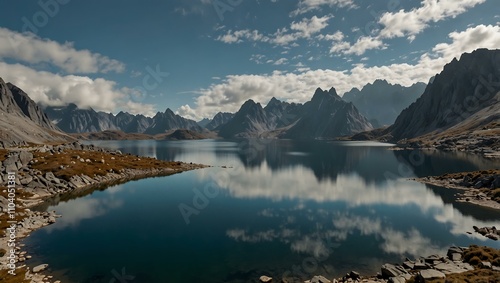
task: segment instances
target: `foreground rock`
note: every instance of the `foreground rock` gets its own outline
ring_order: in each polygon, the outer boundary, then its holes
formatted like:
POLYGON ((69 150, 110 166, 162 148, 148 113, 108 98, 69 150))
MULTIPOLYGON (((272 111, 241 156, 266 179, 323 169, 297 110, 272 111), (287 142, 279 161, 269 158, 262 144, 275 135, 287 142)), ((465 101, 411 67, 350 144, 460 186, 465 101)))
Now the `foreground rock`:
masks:
POLYGON ((500 230, 497 230, 495 226, 491 227, 487 227, 479 228, 477 226, 473 226, 474 231, 488 238, 496 241, 500 239, 500 230))
MULTIPOLYGON (((456 247, 450 247, 446 256, 431 255, 414 260, 406 259, 402 264, 386 264, 382 265, 380 273, 375 276, 362 277, 357 272, 353 271, 341 278, 334 278, 330 280, 322 276, 315 276, 311 279, 303 282, 311 283, 316 282, 326 283, 330 282, 337 283, 348 283, 360 282, 373 283, 377 282, 392 283, 400 283, 411 282, 422 283, 437 279, 445 279, 445 282, 464 282, 460 275, 467 274, 468 282, 476 282, 474 278, 474 273, 481 269, 481 273, 488 273, 488 281, 483 282, 495 282, 500 276, 500 250, 484 247, 472 246, 468 248, 456 247), (492 262, 487 261, 486 259, 492 260, 492 262)), ((484 274, 481 274, 481 278, 484 279, 484 274)))

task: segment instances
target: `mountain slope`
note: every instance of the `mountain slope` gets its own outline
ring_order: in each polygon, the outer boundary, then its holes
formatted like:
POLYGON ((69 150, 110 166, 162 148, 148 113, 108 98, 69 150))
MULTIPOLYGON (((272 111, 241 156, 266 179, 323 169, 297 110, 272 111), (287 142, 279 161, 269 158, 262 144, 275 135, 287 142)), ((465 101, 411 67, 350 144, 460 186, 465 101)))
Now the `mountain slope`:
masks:
POLYGON ((0 140, 3 145, 17 144, 21 142, 43 143, 48 141, 53 142, 61 142, 73 140, 74 139, 59 131, 50 121, 49 119, 41 109, 26 93, 16 86, 9 83, 5 83, 0 77, 0 140))
POLYGON ((425 135, 431 136, 453 134, 452 131, 468 132, 477 130, 491 123, 500 121, 500 84, 498 80, 500 76, 500 50, 492 50, 480 49, 470 53, 464 53, 459 60, 455 59, 444 67, 443 71, 434 78, 433 82, 428 85, 422 96, 399 115, 394 124, 383 132, 391 139, 395 141, 407 138, 413 138, 425 135))
POLYGON ((203 128, 196 123, 195 121, 187 119, 175 114, 172 110, 166 109, 165 113, 159 112, 152 118, 152 122, 151 126, 147 128, 147 130, 143 133, 152 135, 164 133, 170 130, 183 129, 190 130, 198 132, 203 132, 203 128))
POLYGON ((56 125, 65 132, 70 133, 75 133, 98 132, 112 130, 120 130, 126 133, 142 133, 152 124, 152 119, 141 115, 134 115, 123 112, 118 113, 115 117, 112 113, 98 112, 91 108, 89 109, 82 109, 77 107, 77 105, 70 103, 69 105, 60 107, 47 106, 44 110, 47 115, 52 121, 56 125))
POLYGON ((213 119, 208 122, 204 127, 209 130, 216 130, 216 129, 230 121, 234 116, 234 113, 220 112, 213 117, 213 119))
POLYGON ((375 124, 380 126, 393 124, 399 114, 419 97, 421 96, 425 89, 426 84, 422 83, 417 83, 409 87, 404 87, 398 84, 395 85, 391 84, 384 80, 377 80, 372 84, 368 84, 360 90, 355 88, 344 94, 342 98, 347 102, 351 102, 355 105, 359 112, 375 124))
POLYGON ((262 133, 275 129, 276 125, 274 121, 269 116, 262 107, 260 103, 256 103, 252 100, 247 100, 241 107, 231 120, 219 128, 219 136, 226 138, 239 138, 258 137, 262 133))
POLYGON ((343 101, 337 94, 334 88, 328 91, 318 88, 315 93, 311 101, 304 104, 301 115, 298 121, 282 134, 281 137, 288 138, 302 138, 306 139, 317 138, 334 138, 372 129, 372 126, 366 118, 362 116, 353 104, 343 101))

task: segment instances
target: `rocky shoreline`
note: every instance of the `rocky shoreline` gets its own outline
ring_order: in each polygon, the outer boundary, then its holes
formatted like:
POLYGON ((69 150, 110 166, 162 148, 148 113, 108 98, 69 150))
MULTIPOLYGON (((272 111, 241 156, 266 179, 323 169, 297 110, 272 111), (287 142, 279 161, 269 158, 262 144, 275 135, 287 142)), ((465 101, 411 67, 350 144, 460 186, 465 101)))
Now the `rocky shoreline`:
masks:
POLYGON ((436 186, 461 190, 463 192, 456 194, 457 201, 470 203, 495 209, 500 209, 500 170, 496 169, 497 170, 488 170, 447 174, 440 176, 434 176, 411 179, 419 182, 436 186))
POLYGON ((500 135, 492 134, 485 134, 485 130, 478 133, 461 134, 452 136, 437 137, 433 136, 427 137, 421 137, 408 140, 401 140, 396 144, 395 149, 416 149, 437 150, 449 152, 466 152, 474 154, 482 155, 483 157, 491 159, 500 158, 500 135))
POLYGON ((42 264, 31 269, 25 264, 31 257, 19 242, 23 238, 27 237, 33 231, 56 222, 56 218, 61 217, 53 212, 40 212, 29 209, 55 197, 76 194, 81 194, 112 185, 150 177, 165 176, 209 166, 189 163, 159 161, 153 158, 141 157, 74 142, 60 145, 30 146, 26 144, 20 147, 1 149, 0 170, 0 201, 2 228, 5 232, 0 237, 0 277, 9 276, 10 269, 9 264, 14 264, 17 277, 17 282, 30 282, 34 283, 51 282, 52 277, 44 275, 43 272, 48 266, 42 264), (9 196, 7 188, 9 172, 15 172, 15 197, 9 196), (15 203, 15 222, 14 226, 8 226, 9 216, 9 203, 15 203), (8 233, 11 228, 15 233, 15 246, 10 248, 8 233), (114 164, 134 164, 135 168, 122 168, 114 164), (73 170, 80 169, 90 174, 71 174, 73 170), (59 166, 49 170, 55 163, 59 166))
POLYGON ((467 248, 454 246, 449 248, 446 256, 438 255, 432 255, 412 260, 407 258, 404 262, 397 264, 391 264, 387 263, 381 266, 379 273, 373 276, 361 276, 358 272, 354 271, 349 272, 344 277, 329 279, 320 275, 314 276, 309 280, 304 281, 297 278, 284 278, 277 280, 265 275, 260 277, 258 281, 263 283, 276 282, 286 283, 293 282, 318 283, 404 283, 443 282, 499 282, 500 274, 500 251, 492 248, 473 246, 467 248))

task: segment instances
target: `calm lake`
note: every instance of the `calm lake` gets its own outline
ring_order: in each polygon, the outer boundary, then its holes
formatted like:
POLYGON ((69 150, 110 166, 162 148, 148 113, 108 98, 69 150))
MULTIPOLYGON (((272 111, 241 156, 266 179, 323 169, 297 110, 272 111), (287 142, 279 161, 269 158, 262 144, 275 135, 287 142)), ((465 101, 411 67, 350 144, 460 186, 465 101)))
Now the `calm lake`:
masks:
POLYGON ((474 155, 425 151, 392 151, 383 143, 265 140, 229 141, 203 140, 199 141, 104 141, 93 144, 135 154, 155 157, 159 159, 208 164, 214 167, 163 177, 146 179, 115 186, 74 199, 56 200, 47 208, 63 215, 56 223, 39 230, 23 241, 34 258, 29 265, 48 263, 53 274, 68 282, 256 282, 261 274, 279 279, 292 276, 309 280, 313 275, 340 276, 352 270, 368 275, 377 273, 383 263, 433 254, 445 254, 450 245, 467 246, 471 244, 488 245, 500 249, 500 244, 476 234, 467 234, 474 226, 500 226, 500 212, 453 201, 454 190, 427 186, 407 179, 453 172, 500 168, 500 162, 487 160, 474 155))

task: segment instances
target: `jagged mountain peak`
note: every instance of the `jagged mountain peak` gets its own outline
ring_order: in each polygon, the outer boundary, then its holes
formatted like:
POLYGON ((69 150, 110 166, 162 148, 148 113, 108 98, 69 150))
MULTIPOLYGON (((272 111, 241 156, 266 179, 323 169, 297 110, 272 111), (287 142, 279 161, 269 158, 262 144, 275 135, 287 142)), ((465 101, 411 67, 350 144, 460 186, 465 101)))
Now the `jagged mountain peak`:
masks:
POLYGON ((333 98, 336 99, 342 99, 338 95, 335 88, 331 87, 328 91, 320 88, 317 88, 311 100, 312 101, 318 101, 326 98, 329 99, 333 98))
POLYGON ((406 138, 412 138, 428 134, 445 132, 451 128, 460 128, 460 132, 477 127, 489 119, 497 119, 500 108, 499 96, 500 88, 493 79, 500 77, 500 50, 479 49, 470 53, 463 53, 459 61, 455 58, 445 66, 440 74, 436 75, 432 83, 428 85, 421 97, 400 114, 393 125, 385 131, 395 140, 406 138))

